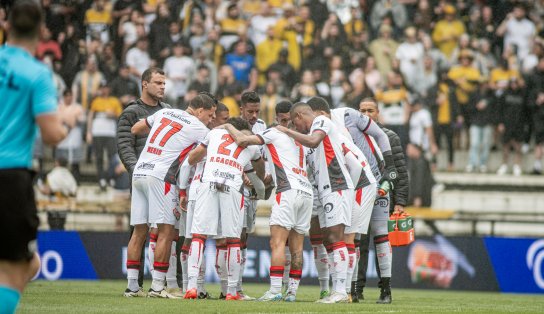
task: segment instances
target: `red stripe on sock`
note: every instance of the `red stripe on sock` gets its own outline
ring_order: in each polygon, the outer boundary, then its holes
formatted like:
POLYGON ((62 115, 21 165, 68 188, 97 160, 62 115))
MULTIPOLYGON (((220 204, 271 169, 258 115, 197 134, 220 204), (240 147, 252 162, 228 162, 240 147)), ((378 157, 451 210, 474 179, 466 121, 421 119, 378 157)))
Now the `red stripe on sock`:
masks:
POLYGON ((188 253, 190 249, 190 247, 188 246, 184 246, 186 245, 182 246, 181 251, 183 253, 188 254, 188 253))
POLYGON ((326 250, 329 254, 330 253, 334 250, 333 245, 334 244, 330 244, 326 245, 326 250))
POLYGON ((374 237, 374 242, 375 244, 379 244, 382 243, 387 242, 389 241, 388 236, 389 235, 381 235, 374 237))
POLYGON ((129 265, 140 265, 140 261, 131 260, 127 260, 126 264, 129 265))
POLYGON ((158 237, 158 235, 156 234, 151 233, 149 236, 150 237, 150 241, 155 242, 156 242, 156 241, 158 237))
POLYGON ((340 249, 346 247, 346 245, 344 241, 338 241, 340 242, 336 242, 332 244, 333 250, 338 249, 340 249))
POLYGON ((226 244, 224 245, 216 245, 216 250, 225 250, 227 249, 227 245, 226 244))

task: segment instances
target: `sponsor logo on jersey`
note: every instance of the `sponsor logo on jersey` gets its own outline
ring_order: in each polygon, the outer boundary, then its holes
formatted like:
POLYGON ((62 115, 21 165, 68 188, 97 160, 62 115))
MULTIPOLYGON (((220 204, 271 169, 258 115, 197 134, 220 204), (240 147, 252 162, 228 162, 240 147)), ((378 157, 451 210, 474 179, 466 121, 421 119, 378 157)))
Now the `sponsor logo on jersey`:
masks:
POLYGON ((165 114, 166 115, 167 115, 177 119, 187 124, 191 124, 191 121, 174 112, 170 111, 165 112, 165 114))
POLYGON ((150 163, 146 163, 144 162, 140 164, 137 169, 140 170, 153 170, 155 166, 155 164, 150 163))
POLYGON ((389 205, 389 200, 385 197, 380 197, 375 200, 375 205, 382 207, 388 207, 389 205))
POLYGON ((227 172, 223 172, 216 169, 213 173, 213 176, 219 178, 221 178, 229 180, 235 180, 235 175, 232 174, 227 172))

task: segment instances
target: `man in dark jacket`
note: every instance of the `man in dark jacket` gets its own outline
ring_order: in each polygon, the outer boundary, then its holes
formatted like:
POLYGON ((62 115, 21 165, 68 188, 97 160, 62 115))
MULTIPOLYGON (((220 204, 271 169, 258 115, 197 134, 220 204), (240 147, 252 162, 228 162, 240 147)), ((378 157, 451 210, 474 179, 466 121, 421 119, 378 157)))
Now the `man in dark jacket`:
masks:
MULTIPOLYGON (((171 106, 160 101, 164 98, 165 84, 165 75, 163 69, 152 67, 143 72, 141 81, 142 87, 142 97, 128 104, 122 113, 118 120, 117 131, 117 146, 120 159, 127 170, 131 178, 135 166, 146 142, 147 134, 142 136, 134 135, 131 132, 131 127, 140 120, 145 118, 164 108, 171 108, 171 106)), ((143 286, 144 267, 145 263, 141 263, 138 281, 140 287, 143 286)), ((143 249, 141 259, 143 262, 145 249, 143 249)), ((156 232, 156 228, 151 230, 156 232)), ((131 228, 131 236, 133 229, 131 228)))
MULTIPOLYGON (((394 132, 384 127, 378 123, 378 124, 387 135, 389 139, 394 161, 395 168, 398 175, 396 183, 393 188, 389 193, 391 198, 390 204, 395 212, 403 212, 408 200, 409 182, 405 158, 400 137, 394 132)), ((361 235, 360 246, 360 258, 358 266, 357 282, 352 289, 352 298, 356 303, 360 299, 364 299, 363 294, 363 289, 366 283, 366 275, 368 264, 369 247, 370 237, 368 235, 361 235)), ((379 119, 379 110, 376 102, 365 101, 360 104, 360 112, 368 116, 377 123, 379 119)), ((384 291, 384 287, 380 284, 382 291, 378 303, 392 303, 390 291, 384 291)))

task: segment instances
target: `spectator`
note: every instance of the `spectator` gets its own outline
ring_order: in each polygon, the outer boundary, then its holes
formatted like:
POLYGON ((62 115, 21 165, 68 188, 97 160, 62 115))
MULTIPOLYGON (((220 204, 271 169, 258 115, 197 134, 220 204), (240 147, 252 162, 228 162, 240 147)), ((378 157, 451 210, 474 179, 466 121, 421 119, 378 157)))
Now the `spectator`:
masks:
POLYGON ((325 23, 321 32, 321 38, 320 51, 323 51, 324 57, 329 58, 334 55, 338 55, 344 58, 348 55, 348 44, 347 39, 340 22, 335 14, 331 13, 328 20, 325 23))
POLYGON ((130 67, 130 71, 132 75, 135 79, 140 77, 145 70, 151 66, 151 60, 148 51, 148 41, 145 37, 141 37, 136 41, 136 46, 128 50, 126 56, 126 64, 130 67))
POLYGON ((262 2, 261 6, 261 10, 259 14, 254 16, 250 20, 250 24, 249 29, 251 34, 251 39, 254 44, 258 46, 269 37, 270 29, 275 25, 277 21, 277 17, 273 13, 271 6, 266 2, 262 2))
POLYGON ((346 93, 351 88, 348 83, 343 70, 342 59, 339 55, 334 55, 331 59, 329 65, 329 73, 330 95, 332 100, 331 105, 335 108, 340 107, 345 105, 342 102, 342 101, 346 93))
POLYGON ((375 97, 379 107, 381 122, 387 128, 393 131, 400 137, 401 141, 405 146, 408 141, 408 135, 405 128, 408 121, 410 110, 408 102, 408 92, 404 86, 401 74, 393 71, 388 74, 386 87, 377 91, 375 97))
POLYGON ((535 158, 532 173, 538 175, 542 174, 542 160, 544 140, 544 58, 541 57, 537 66, 533 73, 530 74, 527 79, 527 102, 530 108, 530 114, 533 118, 534 131, 535 135, 535 158))
POLYGON ((55 158, 66 160, 76 181, 80 182, 81 178, 80 171, 80 164, 83 159, 83 125, 84 125, 86 116, 82 106, 74 101, 73 93, 69 90, 66 90, 59 104, 58 111, 61 118, 70 128, 67 137, 61 142, 57 146, 55 150, 55 158))
POLYGON ((194 58, 196 67, 204 66, 208 68, 209 74, 210 92, 212 95, 216 95, 218 79, 218 72, 217 67, 214 62, 208 59, 203 49, 199 48, 195 49, 195 54, 194 58))
POLYGON ((178 103, 180 99, 184 96, 196 73, 196 67, 192 58, 188 56, 190 49, 184 46, 181 42, 174 43, 173 51, 173 55, 167 58, 164 63, 164 70, 167 80, 166 94, 168 100, 173 103, 178 103))
POLYGON ((245 27, 246 22, 240 17, 240 11, 236 3, 230 3, 227 8, 227 17, 218 21, 221 27, 221 36, 219 41, 225 50, 229 50, 232 44, 233 44, 239 39, 238 32, 241 27, 245 27))
POLYGON ((370 23, 375 33, 382 24, 382 23, 385 18, 390 17, 393 23, 391 26, 396 30, 400 30, 403 29, 407 22, 407 14, 405 6, 401 2, 403 1, 393 0, 379 0, 374 3, 370 17, 371 15, 371 19, 370 23))
POLYGON ((85 12, 85 24, 87 28, 87 41, 91 41, 91 38, 96 38, 105 43, 109 42, 110 38, 110 28, 113 22, 112 17, 111 10, 111 6, 106 5, 106 0, 94 0, 92 7, 85 12))
POLYGON ((408 85, 411 89, 413 91, 425 100, 425 104, 428 105, 434 101, 434 99, 428 102, 428 98, 436 96, 436 88, 438 83, 438 79, 437 75, 438 71, 433 67, 433 60, 431 56, 425 56, 422 63, 423 63, 420 67, 415 73, 411 80, 407 80, 407 82, 411 82, 408 85))
POLYGON ((114 79, 117 75, 118 69, 120 64, 118 60, 115 55, 114 48, 114 43, 110 42, 105 45, 103 50, 99 57, 99 68, 101 72, 102 72, 104 76, 106 81, 110 81, 114 79))
POLYGON ((38 44, 36 51, 36 57, 42 60, 46 53, 52 54, 54 56, 54 60, 62 60, 62 53, 61 48, 58 42, 53 39, 51 31, 45 26, 41 29, 41 39, 38 44))
POLYGON ((315 84, 313 72, 309 70, 305 70, 302 74, 301 82, 296 85, 293 89, 290 98, 295 102, 306 102, 311 98, 318 95, 317 88, 315 84))
POLYGON ((454 6, 448 4, 444 7, 443 11, 444 15, 444 19, 438 21, 434 29, 432 34, 432 38, 435 44, 444 54, 448 58, 450 58, 458 43, 458 39, 466 32, 466 28, 462 21, 455 18, 456 10, 454 6))
POLYGON ((286 2, 283 5, 283 17, 278 20, 275 27, 275 33, 278 39, 282 41, 286 42, 288 53, 288 62, 297 72, 300 68, 301 64, 301 54, 300 45, 297 39, 299 35, 298 31, 300 30, 297 23, 297 19, 295 15, 295 8, 292 3, 286 2))
POLYGON ((63 57, 61 61, 62 64, 60 73, 63 78, 65 82, 68 86, 72 86, 74 78, 80 68, 80 64, 83 63, 83 56, 80 52, 80 47, 77 36, 75 26, 72 24, 67 24, 65 30, 59 38, 59 43, 61 46, 62 55, 63 57))
POLYGON ((89 111, 87 123, 87 143, 93 145, 93 148, 100 188, 104 192, 106 189, 108 179, 105 166, 109 165, 113 157, 117 153, 116 146, 116 122, 118 118, 123 110, 121 103, 116 97, 110 95, 110 87, 105 80, 100 84, 100 94, 92 101, 89 111), (107 163, 104 163, 104 153, 107 153, 107 163))
POLYGON ((422 38, 422 43, 424 47, 425 51, 425 55, 427 55, 431 57, 433 61, 433 68, 439 71, 446 71, 450 68, 449 62, 445 56, 442 51, 435 47, 431 38, 429 35, 424 35, 422 38))
POLYGON ((491 147, 493 132, 493 127, 496 109, 495 98, 488 89, 486 85, 483 85, 478 93, 474 94, 474 95, 469 103, 470 108, 469 108, 472 119, 469 131, 470 140, 469 163, 466 168, 466 172, 471 172, 478 170, 482 173, 487 173, 487 162, 491 147))
POLYGON ((243 87, 235 84, 230 86, 225 90, 224 95, 220 102, 222 102, 228 109, 230 116, 236 117, 240 115, 240 104, 241 96, 243 91, 243 87))
MULTIPOLYGON (((149 38, 153 38, 151 47, 150 51, 150 55, 154 60, 158 60, 158 65, 162 64, 165 59, 171 55, 171 51, 174 44, 178 42, 183 41, 183 36, 181 35, 179 23, 176 21, 167 21, 167 31, 163 33, 157 37, 150 35, 149 38)), ((156 20, 156 23, 151 25, 153 28, 150 32, 158 33, 164 30, 162 25, 165 21, 161 19, 161 21, 156 20)))
POLYGON ((497 67, 493 69, 490 74, 489 81, 490 88, 493 90, 496 97, 501 97, 506 90, 509 86, 511 79, 520 79, 521 77, 518 71, 514 69, 511 70, 507 59, 501 59, 497 67))
POLYGON ((430 155, 436 154, 438 149, 435 143, 432 128, 432 121, 430 113, 424 108, 421 100, 417 99, 412 102, 409 123, 409 136, 410 142, 407 147, 408 166, 410 182, 411 183, 409 201, 414 207, 429 207, 432 203, 432 188, 435 182, 432 176, 428 159, 430 155))
POLYGON ((81 71, 77 73, 72 86, 72 94, 76 97, 76 101, 80 103, 86 111, 95 96, 97 96, 99 90, 100 84, 104 79, 103 74, 98 70, 96 57, 94 55, 90 55, 87 59, 85 64, 85 68, 81 71))
MULTIPOLYGON (((130 47, 132 47, 136 42, 138 38, 145 36, 144 22, 144 18, 141 12, 137 10, 132 10, 130 14, 122 16, 119 21, 118 34, 119 38, 122 38, 123 42, 122 55, 124 56, 130 47)), ((150 38, 156 38, 158 37, 150 36, 150 38)), ((166 33, 166 29, 161 35, 166 33)))
POLYGON ((416 35, 417 35, 415 27, 408 27, 405 31, 406 41, 399 45, 396 51, 395 56, 399 61, 400 65, 400 70, 404 77, 405 81, 410 83, 415 82, 416 77, 419 73, 423 67, 422 64, 424 53, 424 48, 422 43, 418 42, 416 35))
POLYGON ((502 133, 503 147, 503 153, 502 164, 497 171, 497 174, 504 175, 508 172, 508 164, 511 151, 514 151, 514 162, 512 170, 514 176, 519 176, 522 174, 521 163, 521 144, 523 140, 523 130, 524 126, 522 113, 524 109, 524 105, 525 97, 523 88, 525 83, 517 78, 513 78, 509 81, 508 88, 499 100, 499 132, 502 133))
POLYGON ((275 37, 274 29, 273 27, 269 27, 266 33, 267 35, 264 40, 259 43, 256 48, 256 66, 259 73, 259 85, 263 85, 266 80, 266 73, 270 66, 278 61, 279 55, 283 45, 281 41, 275 37))
POLYGON ((395 57, 398 44, 391 36, 392 34, 392 30, 391 26, 384 24, 380 25, 379 33, 380 37, 371 42, 370 47, 370 51, 372 55, 375 59, 377 68, 380 72, 384 79, 388 73, 392 70, 392 64, 395 57))
POLYGON ((453 86, 447 78, 447 73, 443 72, 441 79, 433 96, 436 95, 436 101, 431 103, 431 113, 433 120, 433 129, 437 145, 441 149, 443 148, 441 142, 442 138, 445 137, 447 148, 447 171, 454 171, 454 150, 453 143, 454 129, 453 125, 457 122, 458 110, 456 104, 453 86))
POLYGON ((130 75, 130 71, 129 66, 125 64, 120 66, 118 73, 118 76, 115 77, 111 83, 111 92, 112 96, 117 97, 120 101, 124 109, 130 103, 138 98, 139 92, 138 84, 130 75))
POLYGON ((362 100, 368 98, 373 98, 373 93, 366 85, 366 81, 365 76, 362 72, 356 76, 351 85, 352 87, 351 91, 346 95, 345 100, 345 105, 356 110, 359 110, 359 106, 362 100))
POLYGON ((481 79, 480 71, 472 65, 473 57, 472 52, 468 50, 460 51, 459 58, 460 64, 452 67, 448 73, 448 78, 453 81, 455 88, 455 99, 458 104, 465 123, 470 124, 470 116, 468 115, 466 106, 468 103, 470 95, 475 92, 481 79))
POLYGON ((294 86, 297 74, 293 66, 288 62, 289 58, 289 53, 287 49, 282 49, 279 53, 277 62, 273 63, 268 69, 269 73, 274 71, 279 73, 281 81, 285 84, 286 91, 284 91, 288 93, 294 86))
POLYGON ((519 3, 514 6, 513 12, 509 13, 506 18, 497 29, 496 34, 501 37, 504 37, 504 51, 509 47, 516 47, 518 60, 523 60, 531 51, 533 41, 536 34, 536 28, 533 22, 526 18, 526 13, 525 4, 519 3))
POLYGON ((208 67, 204 65, 199 65, 201 66, 198 66, 194 81, 192 83, 199 92, 210 92, 211 87, 210 80, 210 71, 208 67))
POLYGON ((497 60, 491 50, 491 46, 490 42, 486 39, 479 39, 479 49, 475 57, 475 65, 478 69, 484 78, 489 79, 490 71, 497 66, 497 60))
POLYGON ((260 112, 260 118, 265 121, 266 125, 272 125, 275 121, 275 112, 276 104, 281 100, 281 96, 277 92, 276 87, 274 83, 269 81, 265 84, 264 93, 263 95, 260 95, 261 102, 261 106, 262 110, 260 112))
POLYGON ((225 64, 230 66, 232 68, 235 79, 245 87, 250 90, 254 90, 257 85, 257 71, 255 65, 254 57, 247 53, 247 46, 245 42, 241 41, 236 44, 234 52, 227 54, 225 60, 225 64))

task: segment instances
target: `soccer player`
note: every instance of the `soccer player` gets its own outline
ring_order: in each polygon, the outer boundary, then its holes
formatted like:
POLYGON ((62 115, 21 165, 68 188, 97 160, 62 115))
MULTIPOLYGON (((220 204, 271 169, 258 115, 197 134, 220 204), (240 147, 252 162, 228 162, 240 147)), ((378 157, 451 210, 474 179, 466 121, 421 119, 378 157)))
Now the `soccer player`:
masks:
MULTIPOLYGON (((180 170, 179 184, 180 206, 182 210, 182 214, 180 231, 180 235, 185 237, 182 247, 180 260, 183 270, 183 291, 186 293, 188 281, 188 256, 192 238, 191 231, 194 208, 197 192, 201 185, 201 180, 206 159, 204 158, 193 166, 189 165, 187 158, 180 170), (187 191, 187 186, 190 189, 187 191)), ((212 129, 217 126, 224 124, 229 118, 229 112, 227 107, 223 103, 218 102, 216 108, 215 117, 208 127, 212 129)), ((197 283, 198 299, 204 299, 209 297, 204 285, 205 267, 205 261, 203 261, 200 271, 197 283)), ((215 246, 222 247, 222 242, 215 246)))
MULTIPOLYGON (((256 208, 257 210, 257 201, 256 192, 253 186, 246 185, 244 191, 244 206, 245 210, 244 225, 241 236, 241 254, 240 281, 238 285, 238 291, 244 300, 252 300, 256 299, 244 294, 242 287, 242 283, 246 260, 248 235, 254 231, 256 208)), ((256 134, 266 130, 266 125, 264 121, 258 118, 260 111, 260 97, 255 91, 249 91, 243 93, 241 97, 240 117, 250 123, 251 131, 256 134)), ((263 182, 266 187, 272 183, 272 178, 269 172, 269 165, 266 166, 267 172, 263 182)), ((263 147, 261 150, 261 155, 265 156, 263 147)))
MULTIPOLYGON (((376 179, 381 180, 380 183, 386 180, 392 182, 396 182, 397 175, 388 136, 377 124, 372 122, 372 119, 351 108, 340 108, 331 110, 326 100, 320 97, 313 97, 307 102, 316 114, 328 116, 339 128, 344 136, 355 144, 356 148, 351 148, 352 152, 359 151, 356 155, 361 162, 368 165, 370 160, 370 166, 373 170, 371 174, 360 176, 361 180, 356 183, 356 196, 355 205, 359 206, 360 210, 355 209, 355 212, 360 214, 352 221, 359 227, 351 226, 347 231, 346 244, 350 253, 350 261, 358 256, 355 243, 355 238, 356 234, 361 234, 366 235, 368 231, 368 227, 376 194, 376 188, 374 184, 374 189, 368 187, 372 187, 376 179), (385 163, 385 167, 378 164, 378 160, 381 164, 382 156, 385 163), (384 173, 380 173, 383 169, 384 173)), ((352 288, 356 288, 351 283, 351 277, 355 272, 355 265, 357 265, 358 259, 355 263, 351 263, 348 272, 348 285, 347 290, 351 293, 352 288)), ((357 303, 357 295, 354 290, 351 295, 357 303)))
MULTIPOLYGON (((3 122, 0 139, 0 197, 0 233, 5 240, 0 245, 0 308, 2 313, 15 313, 20 296, 29 280, 35 275, 40 266, 39 258, 36 252, 37 229, 39 223, 32 184, 31 162, 33 145, 38 125, 44 143, 55 146, 69 133, 56 111, 57 106, 56 91, 54 86, 52 73, 48 68, 33 57, 38 43, 40 31, 44 19, 41 7, 34 1, 16 1, 10 9, 8 20, 8 40, 6 45, 0 47, 0 98, 2 102, 0 113, 3 122)), ((76 122, 76 117, 72 115, 69 118, 76 122)))
POLYGON ((253 145, 266 145, 268 157, 274 165, 272 175, 276 187, 276 200, 273 205, 270 220, 270 230, 271 236, 270 243, 272 254, 270 273, 271 288, 258 301, 278 301, 283 299, 290 302, 295 301, 296 295, 302 272, 302 255, 304 236, 310 227, 312 196, 312 187, 307 177, 305 152, 303 147, 288 136, 275 128, 271 128, 256 135, 248 136, 241 133, 231 126, 227 124, 225 127, 233 137, 237 144, 242 146, 253 145), (288 239, 291 258, 288 289, 284 299, 281 292, 285 261, 285 246, 288 239))
POLYGON ((295 125, 297 132, 281 126, 277 126, 278 129, 303 145, 314 150, 310 155, 310 163, 316 174, 315 178, 320 202, 323 204, 323 208, 319 213, 319 223, 324 229, 326 238, 330 250, 329 261, 336 276, 333 285, 334 290, 332 295, 317 301, 323 303, 344 303, 349 301, 346 291, 346 280, 348 264, 348 253, 344 239, 344 228, 351 225, 351 215, 354 185, 347 169, 341 143, 340 132, 330 119, 324 116, 316 116, 309 105, 302 103, 297 103, 290 109, 291 122, 295 125))
POLYGON ((146 144, 133 173, 131 211, 131 223, 134 227, 134 232, 128 245, 127 264, 127 272, 128 286, 125 292, 125 296, 139 296, 137 278, 140 265, 140 251, 146 239, 148 224, 157 224, 158 232, 152 284, 148 293, 148 297, 176 298, 164 289, 166 274, 169 264, 171 245, 175 236, 174 227, 179 219, 178 204, 179 200, 177 191, 175 187, 179 169, 185 158, 198 141, 204 138, 209 131, 206 126, 213 117, 215 110, 214 100, 205 95, 198 95, 191 102, 187 111, 172 109, 163 109, 134 125, 131 131, 135 134, 149 133, 146 144))
MULTIPOLYGON (((393 153, 395 167, 398 173, 398 178, 392 190, 384 197, 394 203, 394 212, 403 212, 408 198, 409 180, 405 162, 405 158, 399 136, 392 131, 378 124, 379 118, 379 107, 373 99, 364 99, 360 104, 360 112, 369 117, 381 127, 384 132, 388 135, 393 153)), ((388 215, 378 202, 374 207, 370 227, 375 240, 376 251, 385 251, 385 255, 378 255, 378 264, 380 272, 380 296, 377 302, 387 304, 392 302, 390 282, 391 274, 392 254, 388 254, 387 247, 389 243, 377 241, 379 235, 388 234, 387 223, 388 215)), ((359 279, 356 284, 358 291, 358 298, 363 299, 363 289, 366 282, 366 274, 368 263, 368 258, 369 236, 361 238, 361 259, 359 263, 359 279)))
MULTIPOLYGON (((216 236, 227 239, 228 290, 225 300, 241 300, 237 287, 239 281, 241 256, 240 255, 240 236, 242 231, 244 210, 244 197, 242 193, 244 168, 251 163, 260 179, 264 177, 264 162, 257 148, 245 148, 237 145, 227 131, 223 129, 213 129, 206 137, 189 155, 189 164, 194 165, 206 155, 206 164, 201 180, 201 186, 197 193, 191 230, 192 236, 192 241, 189 253, 189 281, 185 299, 197 299, 197 277, 202 261, 203 247, 207 236, 216 236)), ((227 121, 239 130, 249 130, 249 124, 241 118, 232 118, 227 121)))

